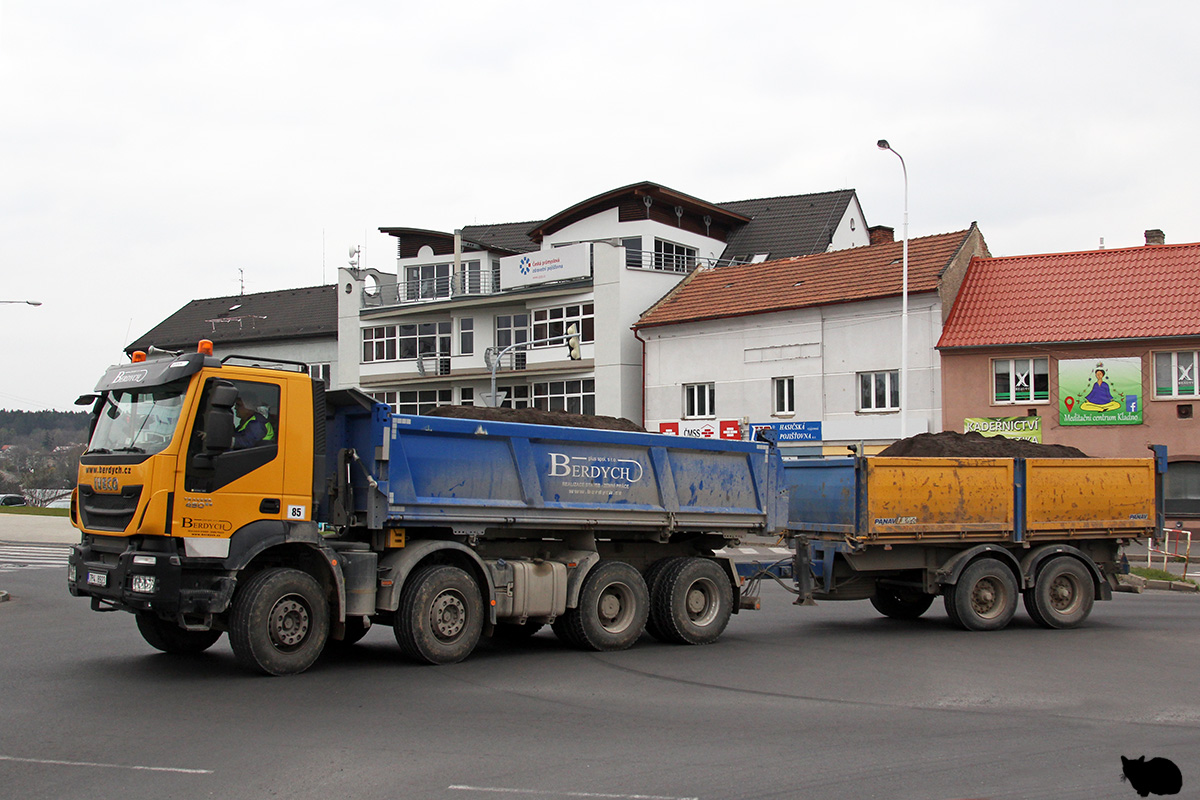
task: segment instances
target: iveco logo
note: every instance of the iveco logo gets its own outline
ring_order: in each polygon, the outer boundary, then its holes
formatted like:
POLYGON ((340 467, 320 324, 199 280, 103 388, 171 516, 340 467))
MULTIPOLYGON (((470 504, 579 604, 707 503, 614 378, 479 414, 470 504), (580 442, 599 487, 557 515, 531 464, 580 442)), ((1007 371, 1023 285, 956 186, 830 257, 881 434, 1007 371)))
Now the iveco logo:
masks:
POLYGON ((100 476, 93 479, 93 486, 95 490, 101 492, 113 493, 119 491, 119 482, 117 477, 113 476, 100 476))

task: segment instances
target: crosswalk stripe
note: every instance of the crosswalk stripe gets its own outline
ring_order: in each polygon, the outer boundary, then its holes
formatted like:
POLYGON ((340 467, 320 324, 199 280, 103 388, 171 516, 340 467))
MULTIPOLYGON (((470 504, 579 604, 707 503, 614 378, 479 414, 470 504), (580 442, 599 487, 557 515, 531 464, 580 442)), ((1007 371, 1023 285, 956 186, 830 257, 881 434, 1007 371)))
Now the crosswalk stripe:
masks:
POLYGON ((0 545, 0 572, 14 571, 18 569, 40 569, 61 568, 67 565, 71 548, 67 546, 53 545, 20 544, 18 545, 0 545))

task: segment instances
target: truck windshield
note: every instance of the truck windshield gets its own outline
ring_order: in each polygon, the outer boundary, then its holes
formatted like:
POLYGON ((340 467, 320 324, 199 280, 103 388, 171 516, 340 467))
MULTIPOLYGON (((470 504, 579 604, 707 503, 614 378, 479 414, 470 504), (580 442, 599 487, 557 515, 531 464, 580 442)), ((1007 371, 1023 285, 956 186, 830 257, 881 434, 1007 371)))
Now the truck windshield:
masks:
POLYGON ((123 453, 128 454, 154 454, 164 449, 171 440, 179 421, 183 405, 184 387, 164 387, 151 390, 113 390, 102 397, 97 423, 85 454, 123 453))

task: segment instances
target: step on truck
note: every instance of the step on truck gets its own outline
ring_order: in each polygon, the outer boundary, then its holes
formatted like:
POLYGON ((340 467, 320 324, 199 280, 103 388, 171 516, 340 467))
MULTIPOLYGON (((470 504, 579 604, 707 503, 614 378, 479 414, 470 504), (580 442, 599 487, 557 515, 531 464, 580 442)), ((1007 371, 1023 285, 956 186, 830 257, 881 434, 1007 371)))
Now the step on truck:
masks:
POLYGON ((733 564, 717 552, 750 534, 782 536, 787 530, 778 451, 764 443, 696 439, 643 433, 396 414, 357 390, 329 391, 301 365, 236 356, 216 359, 207 340, 194 354, 134 355, 132 363, 111 367, 82 403, 92 405, 91 434, 72 497, 71 520, 82 533, 70 556, 67 588, 97 611, 129 611, 148 644, 169 653, 200 653, 226 632, 238 663, 273 676, 298 673, 310 667, 328 644, 351 645, 375 623, 391 626, 402 654, 420 663, 447 664, 468 657, 483 636, 524 637, 549 624, 560 639, 581 649, 616 650, 630 647, 645 630, 664 642, 712 643, 742 606, 756 608, 757 598, 745 597, 733 564))
POLYGON ((789 534, 797 548, 794 572, 801 603, 813 600, 869 600, 880 613, 896 619, 918 619, 940 594, 951 623, 967 630, 998 630, 1009 624, 1021 600, 1035 624, 1048 628, 1073 628, 1087 619, 1096 600, 1109 600, 1118 583, 1122 546, 1132 540, 1160 537, 1164 520, 1162 482, 1166 469, 1166 447, 1155 445, 1151 458, 930 458, 864 457, 787 461, 782 474, 788 497, 789 534))

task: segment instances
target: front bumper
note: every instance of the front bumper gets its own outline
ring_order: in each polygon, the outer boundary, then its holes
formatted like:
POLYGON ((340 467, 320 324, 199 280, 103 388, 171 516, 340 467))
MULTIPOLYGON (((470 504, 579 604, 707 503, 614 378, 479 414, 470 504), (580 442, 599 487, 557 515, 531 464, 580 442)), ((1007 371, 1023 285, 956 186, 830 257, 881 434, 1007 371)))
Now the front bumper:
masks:
POLYGON ((160 617, 174 619, 185 627, 210 627, 213 615, 222 613, 229 607, 236 581, 216 560, 188 558, 173 552, 173 541, 166 537, 134 537, 114 541, 114 537, 85 537, 84 542, 72 548, 68 568, 68 590, 73 596, 90 598, 92 609, 98 611, 122 610, 132 612, 153 612, 160 617))

